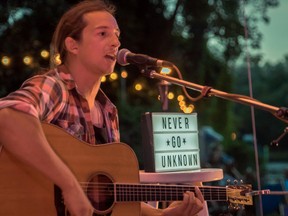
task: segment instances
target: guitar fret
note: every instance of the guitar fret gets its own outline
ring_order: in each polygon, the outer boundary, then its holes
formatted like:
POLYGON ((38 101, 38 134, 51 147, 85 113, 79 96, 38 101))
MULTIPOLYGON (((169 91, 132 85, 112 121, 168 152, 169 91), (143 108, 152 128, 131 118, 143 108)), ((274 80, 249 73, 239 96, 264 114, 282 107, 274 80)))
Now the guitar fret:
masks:
POLYGON ((150 187, 150 198, 148 199, 153 200, 153 193, 152 195, 153 188, 152 190, 153 186, 152 185, 148 186, 150 187))
POLYGON ((215 187, 216 188, 212 187, 209 188, 204 187, 200 189, 203 195, 205 200, 208 201, 214 200, 217 201, 223 200, 223 201, 227 200, 226 189, 227 188, 219 188, 215 187))
POLYGON ((130 197, 129 201, 135 201, 135 194, 134 190, 135 186, 134 185, 130 185, 129 188, 130 188, 129 197, 130 197))
POLYGON ((116 190, 115 194, 116 200, 115 198, 116 203, 117 201, 121 201, 120 196, 120 187, 119 189, 120 185, 116 184, 115 185, 115 192, 116 190))
POLYGON ((152 185, 153 191, 153 195, 151 200, 154 201, 158 200, 157 199, 157 187, 154 185, 152 185))
MULTIPOLYGON (((164 190, 164 196, 163 200, 167 200, 167 190, 164 190)), ((164 187, 165 187, 165 186, 164 185, 164 187)))
POLYGON ((133 195, 133 201, 138 201, 138 196, 139 192, 138 194, 138 189, 137 185, 132 186, 134 187, 134 188, 133 192, 134 190, 133 195))
MULTIPOLYGON (((167 200, 167 190, 162 190, 163 192, 163 196, 161 201, 166 200, 167 200)), ((164 185, 162 188, 165 187, 164 185)))
POLYGON ((127 199, 128 197, 127 201, 133 201, 132 194, 133 196, 132 189, 132 185, 127 185, 127 199))
POLYGON ((144 200, 147 201, 148 201, 147 192, 148 189, 147 185, 144 185, 143 190, 144 188, 143 193, 145 195, 144 200))
MULTIPOLYGON (((212 194, 212 198, 211 196, 212 200, 217 200, 218 195, 217 188, 213 191, 215 192, 210 194, 212 194)), ((211 190, 211 189, 210 188, 210 190, 211 190)))
POLYGON ((182 192, 179 192, 179 187, 177 187, 175 197, 176 201, 177 200, 179 196, 179 194, 183 195, 182 192))
POLYGON ((124 193, 125 191, 125 187, 123 184, 121 187, 121 196, 122 200, 120 201, 126 201, 126 198, 124 194, 126 193, 124 193))
POLYGON ((161 197, 161 193, 159 193, 159 187, 155 186, 156 199, 152 201, 158 200, 159 201, 161 197))
POLYGON ((122 185, 122 199, 123 201, 127 201, 127 197, 125 195, 127 189, 125 185, 122 185))
POLYGON ((137 192, 137 186, 135 185, 133 185, 133 199, 131 200, 135 201, 139 200, 137 198, 138 193, 137 192))
POLYGON ((132 185, 132 195, 131 200, 133 201, 137 201, 136 196, 136 192, 135 194, 136 190, 135 191, 136 187, 135 185, 132 185))
POLYGON ((143 201, 145 200, 145 194, 143 192, 143 187, 139 187, 139 189, 138 190, 141 195, 140 199, 143 201))
POLYGON ((130 185, 126 185, 126 201, 131 201, 131 186, 130 185))

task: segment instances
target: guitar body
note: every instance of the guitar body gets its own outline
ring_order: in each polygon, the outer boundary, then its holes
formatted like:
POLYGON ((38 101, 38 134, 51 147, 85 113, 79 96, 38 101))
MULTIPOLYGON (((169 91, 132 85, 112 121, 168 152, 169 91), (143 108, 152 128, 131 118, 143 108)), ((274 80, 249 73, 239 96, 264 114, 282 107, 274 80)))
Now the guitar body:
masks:
MULTIPOLYGON (((139 183, 139 170, 137 158, 133 150, 127 145, 123 143, 113 143, 94 146, 78 140, 64 131, 55 126, 47 124, 43 124, 43 129, 50 144, 55 151, 73 172, 80 183, 89 181, 96 173, 100 173, 109 177, 113 182, 120 183, 128 182, 133 183, 139 183)), ((57 212, 54 202, 55 198, 54 187, 53 183, 36 170, 24 164, 13 156, 3 148, 0 154, 0 215, 15 216, 23 215, 26 216, 56 216, 57 212)), ((140 202, 115 202, 109 212, 99 213, 97 211, 97 215, 130 216, 140 215, 140 202)))

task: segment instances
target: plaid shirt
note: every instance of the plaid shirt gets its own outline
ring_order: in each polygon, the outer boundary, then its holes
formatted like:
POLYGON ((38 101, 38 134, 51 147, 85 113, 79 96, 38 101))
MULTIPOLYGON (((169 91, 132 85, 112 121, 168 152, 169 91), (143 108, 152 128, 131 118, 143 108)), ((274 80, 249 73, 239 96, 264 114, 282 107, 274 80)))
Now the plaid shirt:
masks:
MULTIPOLYGON (((6 107, 10 107, 17 110, 25 112, 38 118, 42 122, 51 123, 59 126, 74 136, 82 140, 91 144, 96 144, 95 133, 87 100, 85 99, 78 93, 76 85, 70 74, 64 68, 60 66, 42 75, 38 75, 31 78, 24 82, 20 89, 10 94, 4 98, 0 99, 0 109, 6 107)), ((95 100, 98 101, 102 109, 107 136, 107 142, 119 142, 120 140, 118 118, 117 109, 100 89, 95 100)))

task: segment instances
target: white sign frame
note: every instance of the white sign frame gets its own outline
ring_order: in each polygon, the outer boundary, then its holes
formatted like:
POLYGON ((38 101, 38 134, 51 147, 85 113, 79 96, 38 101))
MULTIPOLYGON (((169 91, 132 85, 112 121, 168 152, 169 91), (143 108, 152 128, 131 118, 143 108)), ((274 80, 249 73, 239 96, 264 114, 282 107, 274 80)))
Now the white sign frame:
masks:
POLYGON ((153 113, 144 113, 142 120, 142 125, 144 133, 142 138, 143 142, 144 158, 145 171, 161 172, 180 171, 195 170, 200 169, 200 158, 198 126, 197 117, 197 113, 190 114, 169 112, 155 112, 153 113))

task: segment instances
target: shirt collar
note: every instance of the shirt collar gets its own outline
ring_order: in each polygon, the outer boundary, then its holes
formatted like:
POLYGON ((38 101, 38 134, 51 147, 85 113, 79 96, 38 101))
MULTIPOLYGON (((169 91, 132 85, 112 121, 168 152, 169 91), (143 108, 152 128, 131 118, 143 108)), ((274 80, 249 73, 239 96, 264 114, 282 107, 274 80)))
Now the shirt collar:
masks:
POLYGON ((72 90, 72 89, 76 88, 76 84, 72 76, 69 72, 67 68, 63 65, 59 65, 61 66, 57 66, 57 71, 60 77, 66 86, 68 90, 72 90))
MULTIPOLYGON (((57 67, 57 71, 60 77, 66 86, 68 90, 77 89, 77 86, 73 78, 66 67, 64 65, 60 65, 58 66, 57 67)), ((115 105, 112 103, 102 90, 103 89, 99 89, 98 93, 96 96, 96 100, 109 112, 115 115, 117 113, 115 105)))

